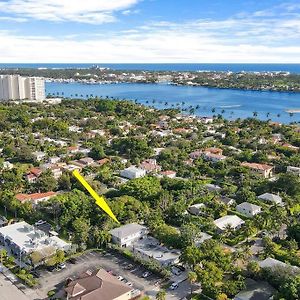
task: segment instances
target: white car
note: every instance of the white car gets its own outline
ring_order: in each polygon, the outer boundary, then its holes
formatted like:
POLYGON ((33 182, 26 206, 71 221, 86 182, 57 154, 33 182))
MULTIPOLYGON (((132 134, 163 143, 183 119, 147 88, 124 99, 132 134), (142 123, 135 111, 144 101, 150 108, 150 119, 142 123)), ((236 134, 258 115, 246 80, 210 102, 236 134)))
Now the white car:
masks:
POLYGON ((170 289, 173 290, 177 289, 179 287, 178 283, 175 283, 175 282, 171 284, 170 289))
POLYGON ((148 271, 147 271, 143 273, 142 276, 144 278, 146 278, 150 276, 152 274, 148 271))
POLYGON ((125 279, 120 275, 116 277, 118 278, 117 279, 121 281, 125 279))
POLYGON ((35 225, 38 226, 46 223, 46 221, 42 220, 40 220, 36 222, 35 225))
POLYGON ((126 284, 131 287, 134 285, 130 282, 127 282, 126 284))

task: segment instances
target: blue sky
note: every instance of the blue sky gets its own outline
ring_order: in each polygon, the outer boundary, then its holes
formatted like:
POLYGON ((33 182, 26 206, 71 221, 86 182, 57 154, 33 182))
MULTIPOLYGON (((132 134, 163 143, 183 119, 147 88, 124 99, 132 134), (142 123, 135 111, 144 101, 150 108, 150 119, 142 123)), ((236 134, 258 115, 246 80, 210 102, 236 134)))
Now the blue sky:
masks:
POLYGON ((144 63, 167 62, 212 63, 217 62, 300 63, 300 1, 264 0, 257 1, 247 0, 88 0, 83 1, 73 0, 7 0, 0 2, 0 61, 4 63, 12 62, 84 62, 123 63, 138 62, 144 63))

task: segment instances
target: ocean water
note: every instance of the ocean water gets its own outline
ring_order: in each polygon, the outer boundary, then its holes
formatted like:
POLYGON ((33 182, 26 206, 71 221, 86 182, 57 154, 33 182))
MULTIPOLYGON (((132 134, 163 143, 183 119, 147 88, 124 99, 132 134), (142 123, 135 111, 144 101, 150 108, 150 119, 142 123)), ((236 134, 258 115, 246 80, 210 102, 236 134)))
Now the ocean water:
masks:
POLYGON ((28 64, 20 63, 15 63, 11 64, 5 63, 0 63, 0 68, 89 68, 96 65, 117 70, 139 70, 162 71, 197 71, 201 70, 212 71, 231 71, 235 72, 246 71, 252 72, 273 71, 282 71, 294 73, 300 73, 300 64, 232 64, 228 63, 216 64, 207 63, 197 64, 199 63, 185 64, 180 63, 178 64, 165 64, 161 63, 147 64, 138 64, 128 63, 118 64, 96 63, 90 63, 88 64, 84 63, 80 64, 76 63, 70 64, 46 63, 32 63, 28 64))
POLYGON ((84 99, 91 95, 95 96, 112 97, 120 99, 136 100, 140 103, 153 106, 157 108, 165 108, 181 106, 184 101, 184 107, 194 106, 192 107, 200 106, 194 113, 200 116, 208 116, 221 113, 226 119, 231 119, 252 117, 254 112, 258 114, 257 118, 264 120, 269 119, 283 123, 300 122, 300 113, 294 113, 292 116, 285 111, 288 109, 300 109, 300 93, 275 92, 259 91, 251 91, 185 86, 176 86, 165 84, 140 84, 130 83, 108 84, 57 83, 46 83, 46 92, 55 95, 69 97, 76 97, 84 99), (216 111, 213 114, 212 110, 216 111))

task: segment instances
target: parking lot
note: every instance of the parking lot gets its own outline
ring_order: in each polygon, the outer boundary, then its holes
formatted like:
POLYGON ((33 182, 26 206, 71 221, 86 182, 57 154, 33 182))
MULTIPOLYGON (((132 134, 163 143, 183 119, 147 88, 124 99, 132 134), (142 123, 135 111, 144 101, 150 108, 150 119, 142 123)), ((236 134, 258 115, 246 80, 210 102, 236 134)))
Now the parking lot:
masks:
MULTIPOLYGON (((78 276, 81 273, 89 269, 93 270, 101 268, 105 269, 115 276, 122 276, 125 281, 132 283, 132 288, 138 289, 145 292, 149 296, 154 298, 159 289, 159 285, 161 282, 161 278, 151 273, 147 278, 143 278, 143 274, 147 271, 143 266, 136 264, 120 255, 120 254, 104 252, 106 253, 90 252, 77 257, 75 263, 66 262, 66 267, 61 270, 53 270, 52 272, 45 270, 39 270, 38 272, 40 276, 39 280, 41 285, 39 289, 35 291, 40 295, 43 300, 47 295, 47 291, 57 288, 62 288, 66 279, 70 277, 78 276), (127 270, 129 266, 131 270, 127 270)), ((167 300, 181 299, 187 295, 189 288, 187 281, 180 283, 178 289, 173 291, 168 290, 167 300)))

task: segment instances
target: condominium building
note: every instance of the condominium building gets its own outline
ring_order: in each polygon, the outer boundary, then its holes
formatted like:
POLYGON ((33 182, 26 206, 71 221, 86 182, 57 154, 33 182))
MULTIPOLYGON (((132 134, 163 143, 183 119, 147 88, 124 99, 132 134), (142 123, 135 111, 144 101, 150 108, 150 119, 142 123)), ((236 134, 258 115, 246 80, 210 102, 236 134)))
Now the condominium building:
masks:
POLYGON ((0 100, 20 100, 43 101, 45 98, 45 82, 43 78, 37 77, 24 77, 17 75, 0 75, 0 100))

